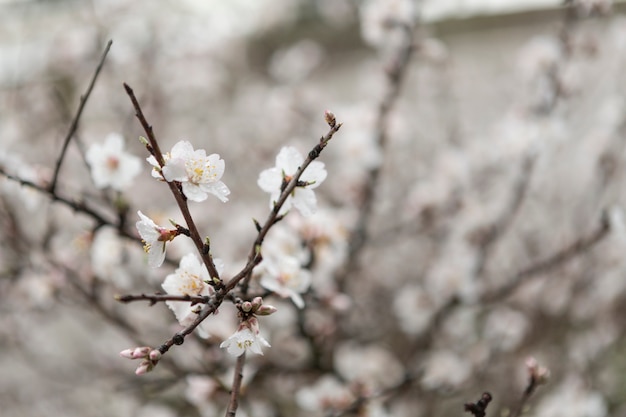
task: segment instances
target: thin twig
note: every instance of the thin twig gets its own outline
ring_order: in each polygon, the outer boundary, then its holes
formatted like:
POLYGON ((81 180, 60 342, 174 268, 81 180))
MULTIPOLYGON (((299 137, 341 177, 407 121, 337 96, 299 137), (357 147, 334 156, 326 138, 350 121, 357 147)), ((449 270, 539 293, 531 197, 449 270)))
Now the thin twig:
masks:
POLYGON ((249 253, 247 263, 241 272, 232 278, 225 287, 227 292, 233 289, 239 282, 245 278, 243 285, 243 290, 245 291, 253 269, 262 259, 260 249, 265 237, 273 225, 283 217, 278 215, 282 207, 300 181, 301 176, 311 162, 318 158, 320 154, 334 135, 341 127, 342 123, 336 123, 330 126, 330 130, 321 138, 319 142, 308 154, 305 160, 295 173, 280 195, 268 217, 260 229, 249 253))
MULTIPOLYGON (((379 106, 375 127, 376 142, 382 152, 385 151, 388 139, 389 121, 389 115, 399 95, 404 77, 414 49, 413 38, 414 29, 412 25, 402 23, 398 28, 404 31, 404 41, 391 60, 387 67, 387 87, 379 106)), ((358 255, 367 240, 367 229, 373 210, 375 192, 379 185, 382 164, 370 170, 362 192, 362 201, 357 221, 349 240, 348 256, 343 268, 336 278, 340 288, 349 272, 354 271, 358 259, 358 255)))
POLYGON ((239 396, 241 388, 243 377, 243 367, 245 363, 245 357, 246 355, 244 350, 244 353, 238 357, 235 366, 230 398, 229 404, 227 408, 225 416, 228 417, 235 417, 239 402, 239 396))
POLYGON ((486 264, 495 245, 511 226, 518 213, 526 196, 536 159, 534 155, 530 155, 525 157, 522 162, 521 172, 513 188, 510 201, 502 215, 491 224, 484 228, 478 244, 478 252, 476 265, 474 269, 474 276, 478 277, 483 274, 486 264))
MULTIPOLYGON (((166 182, 170 189, 184 218, 192 240, 197 249, 200 256, 207 269, 209 276, 213 279, 219 279, 220 275, 216 268, 210 251, 205 250, 205 244, 202 239, 188 207, 187 200, 179 186, 174 182, 166 182)), ((152 126, 147 122, 140 105, 137 100, 132 89, 128 84, 124 83, 124 87, 131 100, 136 113, 136 116, 140 122, 147 136, 147 138, 152 149, 151 152, 161 167, 165 165, 162 153, 154 134, 152 126)))
POLYGON ((70 126, 70 128, 64 140, 61 152, 57 160, 51 183, 50 182, 49 189, 52 194, 55 192, 61 167, 63 161, 70 141, 77 129, 82 112, 93 89, 98 76, 104 64, 107 55, 112 45, 112 40, 109 40, 102 55, 99 63, 93 75, 89 85, 85 93, 80 98, 80 103, 76 114, 70 126))
POLYGON ((0 175, 23 186, 28 187, 48 196, 52 201, 60 203, 74 210, 74 211, 82 213, 94 219, 98 224, 111 226, 117 229, 121 235, 130 239, 141 243, 141 239, 129 232, 118 224, 108 219, 102 214, 90 207, 83 201, 76 201, 62 196, 48 187, 41 186, 31 181, 20 178, 7 172, 0 166, 0 175))
POLYGON ((211 301, 209 296, 176 295, 162 294, 142 294, 115 295, 115 299, 120 302, 125 303, 142 300, 145 301, 150 301, 150 305, 153 305, 159 302, 171 301, 190 302, 194 304, 207 304, 211 301))
POLYGON ((506 282, 508 283, 481 297, 481 302, 490 302, 502 299, 510 294, 523 283, 527 281, 531 277, 548 272, 560 266, 581 254, 589 250, 604 239, 610 233, 610 224, 606 213, 604 213, 597 228, 589 234, 584 236, 580 237, 568 245, 544 259, 534 263, 518 272, 506 282))

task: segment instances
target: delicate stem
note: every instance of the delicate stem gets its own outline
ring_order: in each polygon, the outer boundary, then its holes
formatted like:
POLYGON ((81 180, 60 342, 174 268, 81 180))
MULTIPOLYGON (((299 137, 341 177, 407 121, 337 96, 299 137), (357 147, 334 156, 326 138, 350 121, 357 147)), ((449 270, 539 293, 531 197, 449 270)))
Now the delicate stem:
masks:
POLYGON ((238 408, 240 391, 242 383, 243 375, 243 367, 245 363, 245 357, 246 355, 244 350, 244 353, 238 357, 236 363, 234 373, 233 381, 231 391, 230 401, 225 415, 227 417, 234 417, 238 408))
POLYGON ((95 85, 98 76, 104 64, 107 55, 112 45, 112 40, 109 40, 106 46, 99 63, 93 75, 89 85, 85 93, 80 98, 80 103, 76 114, 70 126, 70 128, 64 140, 61 152, 57 160, 51 183, 49 187, 50 193, 54 193, 57 185, 59 173, 70 141, 77 129, 81 115, 88 99, 95 85))
POLYGON ((135 301, 150 301, 150 305, 153 305, 159 302, 171 301, 190 302, 196 304, 207 304, 211 301, 209 296, 176 295, 162 294, 143 294, 116 295, 115 299, 120 302, 127 303, 135 301))
POLYGON ((22 185, 33 189, 49 196, 52 201, 58 202, 74 210, 74 211, 83 213, 91 217, 99 224, 112 226, 118 230, 121 235, 130 239, 137 241, 141 243, 141 239, 129 232, 119 224, 117 224, 110 220, 100 213, 86 205, 86 203, 82 201, 74 201, 60 195, 55 191, 50 189, 49 187, 44 187, 33 182, 15 176, 8 173, 2 168, 0 166, 0 174, 9 180, 14 181, 22 185))
POLYGON ((507 284, 483 296, 480 301, 488 302, 500 300, 511 293, 530 277, 547 272, 557 267, 583 253, 589 250, 598 243, 604 239, 610 232, 610 224, 605 212, 602 218, 599 226, 593 232, 588 235, 580 237, 573 242, 543 260, 534 263, 518 272, 509 280, 507 284))
POLYGON ((241 280, 245 278, 243 285, 244 289, 247 289, 247 283, 251 275, 252 270, 262 259, 260 252, 261 247, 265 237, 272 226, 282 218, 279 213, 286 200, 297 186, 301 176, 308 166, 317 158, 336 132, 341 128, 342 124, 338 123, 330 127, 330 130, 322 137, 317 145, 310 151, 305 160, 284 188, 265 222, 259 231, 248 256, 248 260, 243 270, 230 280, 226 286, 226 292, 232 290, 241 280))
MULTIPOLYGON (((182 191, 176 182, 166 182, 172 193, 184 218, 192 240, 198 251, 204 263, 211 278, 220 278, 219 274, 216 268, 210 253, 204 250, 204 244, 189 210, 187 200, 182 191)), ((152 126, 148 123, 138 102, 131 87, 124 82, 124 87, 130 98, 136 112, 136 116, 143 127, 152 150, 151 152, 156 159, 160 167, 163 167, 165 163, 159 146, 154 134, 152 126)))

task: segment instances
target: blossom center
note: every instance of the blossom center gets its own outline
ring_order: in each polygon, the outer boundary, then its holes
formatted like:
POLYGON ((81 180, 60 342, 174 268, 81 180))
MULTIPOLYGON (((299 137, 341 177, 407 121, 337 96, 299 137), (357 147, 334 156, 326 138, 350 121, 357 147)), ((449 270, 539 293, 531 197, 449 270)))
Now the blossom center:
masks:
POLYGON ((118 157, 112 155, 107 157, 106 164, 107 168, 111 171, 114 171, 118 169, 120 162, 118 157))

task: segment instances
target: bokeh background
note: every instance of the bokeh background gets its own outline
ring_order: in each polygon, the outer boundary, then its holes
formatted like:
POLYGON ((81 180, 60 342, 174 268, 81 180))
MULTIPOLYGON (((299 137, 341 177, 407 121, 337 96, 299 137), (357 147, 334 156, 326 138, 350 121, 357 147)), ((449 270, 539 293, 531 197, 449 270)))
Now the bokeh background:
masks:
MULTIPOLYGON (((0 168, 42 186, 49 180, 76 109, 109 38, 113 45, 85 109, 60 173, 59 194, 92 205, 114 223, 120 202, 128 207, 126 230, 132 232, 138 208, 164 224, 169 217, 182 221, 166 188, 151 178, 148 166, 123 195, 94 188, 83 154, 113 131, 123 135, 130 153, 147 156, 137 138, 142 132, 121 83, 132 85, 164 150, 183 138, 227 161, 224 181, 232 191, 228 204, 211 201, 191 207, 204 234, 210 234, 213 253, 225 261, 227 278, 241 269, 255 233, 251 218, 264 219, 268 210, 267 196, 255 184, 260 171, 273 165, 275 154, 286 144, 307 152, 327 130, 322 112, 330 108, 344 125, 321 156, 330 174, 318 191, 319 214, 311 221, 292 213, 280 228, 313 257, 314 283, 302 311, 276 296, 265 299, 281 311, 260 321, 272 348, 248 361, 241 416, 306 416, 329 415, 416 416, 462 415, 464 404, 488 390, 495 396, 487 415, 499 415, 515 408, 527 383, 526 358, 532 355, 551 370, 551 380, 527 403, 528 416, 626 416, 626 318, 626 229, 623 211, 626 200, 626 22, 623 3, 598 0, 552 1, 241 0, 231 1, 56 1, 0 1, 0 168), (388 75, 405 41, 396 22, 412 24, 413 53, 383 129, 388 140, 380 147, 380 105, 389 89, 388 75), (365 243, 348 263, 350 244, 368 187, 375 189, 365 243), (372 185, 370 172, 381 172, 372 185)), ((116 304, 114 294, 156 291, 191 245, 176 241, 168 253, 173 263, 153 271, 146 266, 141 245, 30 188, 0 178, 0 398, 3 416, 223 416, 233 362, 218 346, 237 326, 231 305, 210 320, 212 338, 190 340, 167 355, 171 362, 142 377, 135 377, 133 364, 118 356, 118 351, 141 343, 157 346, 181 328, 165 305, 116 304)))

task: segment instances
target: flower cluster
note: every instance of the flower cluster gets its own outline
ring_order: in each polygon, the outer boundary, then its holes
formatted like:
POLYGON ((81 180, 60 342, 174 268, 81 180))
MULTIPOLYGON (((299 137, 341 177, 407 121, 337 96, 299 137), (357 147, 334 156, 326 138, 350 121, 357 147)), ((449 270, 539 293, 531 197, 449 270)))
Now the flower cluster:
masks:
POLYGON ((227 349, 228 353, 237 357, 243 354, 248 350, 256 354, 263 355, 262 346, 270 347, 270 345, 260 334, 258 321, 255 315, 270 315, 277 311, 275 307, 267 305, 263 305, 262 297, 257 297, 251 301, 244 302, 239 306, 240 314, 243 318, 236 332, 220 344, 220 347, 227 349))
POLYGON ((138 347, 126 349, 120 352, 120 356, 129 359, 133 360, 140 359, 142 360, 138 366, 135 371, 136 375, 142 375, 146 373, 151 371, 156 365, 159 361, 162 355, 160 351, 156 349, 152 349, 151 347, 144 346, 146 347, 138 347))

